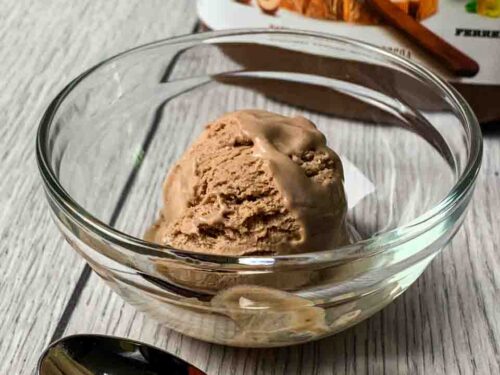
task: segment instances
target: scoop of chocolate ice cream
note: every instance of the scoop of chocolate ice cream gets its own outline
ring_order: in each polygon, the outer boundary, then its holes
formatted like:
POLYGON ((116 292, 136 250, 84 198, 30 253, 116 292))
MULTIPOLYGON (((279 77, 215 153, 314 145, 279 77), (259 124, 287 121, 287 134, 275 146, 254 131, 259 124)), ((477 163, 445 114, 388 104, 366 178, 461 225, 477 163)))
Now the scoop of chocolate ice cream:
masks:
POLYGON ((227 114, 207 125, 205 130, 171 170, 164 184, 164 207, 152 233, 152 240, 178 248, 200 252, 229 255, 274 254, 289 254, 327 249, 345 244, 347 240, 345 223, 346 201, 343 185, 343 169, 339 158, 326 144, 326 139, 313 123, 302 117, 288 117, 261 110, 244 110, 227 114))

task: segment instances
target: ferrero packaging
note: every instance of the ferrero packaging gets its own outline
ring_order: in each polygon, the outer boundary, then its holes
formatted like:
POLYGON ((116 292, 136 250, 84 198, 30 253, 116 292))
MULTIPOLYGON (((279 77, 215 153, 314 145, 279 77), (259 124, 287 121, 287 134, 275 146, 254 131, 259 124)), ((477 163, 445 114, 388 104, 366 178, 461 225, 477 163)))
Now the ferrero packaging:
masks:
POLYGON ((479 72, 472 77, 457 77, 448 72, 431 56, 399 31, 388 25, 362 0, 198 0, 197 5, 199 18, 207 28, 213 30, 247 28, 285 28, 314 31, 352 38, 384 48, 421 64, 437 73, 449 81, 467 100, 481 123, 495 122, 500 120, 500 0, 389 0, 401 10, 474 60, 479 64, 479 72))

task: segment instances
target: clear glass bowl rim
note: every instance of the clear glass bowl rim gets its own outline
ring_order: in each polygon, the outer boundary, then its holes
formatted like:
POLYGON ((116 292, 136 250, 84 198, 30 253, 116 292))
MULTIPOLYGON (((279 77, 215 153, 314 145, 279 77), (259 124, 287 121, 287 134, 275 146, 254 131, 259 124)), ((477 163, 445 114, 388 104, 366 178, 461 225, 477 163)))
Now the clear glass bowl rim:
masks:
POLYGON ((480 126, 471 108, 462 96, 450 85, 429 70, 405 58, 375 46, 349 38, 314 32, 295 30, 256 29, 233 29, 235 30, 214 31, 180 36, 157 41, 130 49, 102 61, 73 80, 54 98, 43 115, 39 125, 36 141, 36 154, 38 166, 49 198, 53 200, 77 223, 101 238, 136 254, 176 260, 191 264, 211 264, 224 265, 224 269, 270 269, 279 265, 321 264, 335 262, 342 262, 373 256, 408 241, 438 225, 464 199, 471 193, 481 164, 483 143, 480 126), (152 243, 116 230, 95 217, 72 199, 59 182, 50 162, 49 134, 56 112, 69 93, 94 72, 104 66, 128 55, 142 52, 160 46, 190 43, 194 45, 210 42, 222 37, 253 35, 259 34, 286 35, 300 37, 311 37, 336 43, 342 43, 366 53, 384 58, 391 64, 431 84, 447 98, 460 116, 469 141, 469 156, 462 172, 457 181, 446 196, 435 206, 407 224, 343 247, 299 254, 271 256, 235 256, 209 255, 152 243))

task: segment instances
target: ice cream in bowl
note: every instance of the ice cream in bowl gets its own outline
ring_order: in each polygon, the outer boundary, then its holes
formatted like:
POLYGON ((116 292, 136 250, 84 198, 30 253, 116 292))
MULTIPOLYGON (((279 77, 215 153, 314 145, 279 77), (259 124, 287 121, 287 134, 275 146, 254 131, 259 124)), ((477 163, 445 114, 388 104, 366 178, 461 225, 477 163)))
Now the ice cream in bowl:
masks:
POLYGON ((210 342, 243 347, 269 347, 302 343, 331 335, 364 320, 404 293, 452 238, 463 220, 480 166, 482 147, 479 125, 467 104, 456 92, 434 74, 398 56, 352 40, 299 31, 239 30, 183 36, 139 47, 106 60, 71 82, 52 102, 40 124, 37 142, 37 157, 51 212, 64 237, 104 281, 134 307, 174 330, 210 342))

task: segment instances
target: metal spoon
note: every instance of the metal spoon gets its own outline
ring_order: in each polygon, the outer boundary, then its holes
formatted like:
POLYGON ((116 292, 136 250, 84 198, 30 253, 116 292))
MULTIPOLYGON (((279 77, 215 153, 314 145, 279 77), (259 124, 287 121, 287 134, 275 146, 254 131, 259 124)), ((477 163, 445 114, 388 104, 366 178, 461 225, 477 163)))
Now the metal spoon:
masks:
POLYGON ((37 369, 37 375, 126 375, 130 374, 153 375, 206 375, 205 373, 193 366, 169 353, 155 347, 135 341, 117 337, 98 335, 76 335, 66 337, 49 345, 40 358, 37 369))

